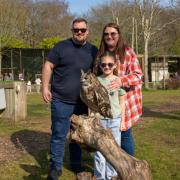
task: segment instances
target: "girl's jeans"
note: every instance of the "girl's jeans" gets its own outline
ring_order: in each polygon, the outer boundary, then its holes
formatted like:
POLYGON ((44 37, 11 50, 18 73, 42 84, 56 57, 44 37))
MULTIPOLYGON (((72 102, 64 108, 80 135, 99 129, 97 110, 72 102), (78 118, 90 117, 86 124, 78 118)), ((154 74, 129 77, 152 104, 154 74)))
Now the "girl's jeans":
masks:
MULTIPOLYGON (((106 160, 102 154, 98 151, 94 153, 94 174, 97 180, 110 180, 112 177, 117 176, 117 172, 114 169, 106 160)), ((121 142, 121 138, 120 125, 121 118, 115 118, 117 119, 104 120, 102 118, 101 122, 102 126, 107 129, 108 128, 110 128, 112 131, 112 133, 116 141, 120 146, 121 142)))

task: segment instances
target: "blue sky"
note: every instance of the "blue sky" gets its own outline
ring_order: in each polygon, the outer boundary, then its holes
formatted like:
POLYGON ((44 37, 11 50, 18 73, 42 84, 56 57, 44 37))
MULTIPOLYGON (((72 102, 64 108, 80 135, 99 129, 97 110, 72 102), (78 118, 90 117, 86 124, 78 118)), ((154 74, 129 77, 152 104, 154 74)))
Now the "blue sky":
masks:
MULTIPOLYGON (((111 1, 109 0, 65 0, 69 5, 69 11, 74 14, 81 15, 84 13, 85 13, 92 7, 96 7, 100 5, 111 1)), ((164 1, 160 4, 166 6, 167 6, 168 3, 166 2, 169 0, 162 0, 164 1)))
POLYGON ((104 3, 108 1, 109 0, 67 0, 65 1, 69 4, 69 8, 70 12, 74 14, 74 13, 78 15, 81 15, 86 12, 92 7, 97 6, 104 3))

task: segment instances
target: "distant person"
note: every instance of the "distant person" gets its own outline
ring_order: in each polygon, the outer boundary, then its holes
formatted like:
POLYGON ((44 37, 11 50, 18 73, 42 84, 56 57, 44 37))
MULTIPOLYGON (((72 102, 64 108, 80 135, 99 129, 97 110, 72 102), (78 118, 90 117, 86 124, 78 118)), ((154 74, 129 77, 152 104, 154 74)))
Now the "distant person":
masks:
MULTIPOLYGON (((121 142, 121 121, 124 121, 125 115, 125 97, 126 91, 121 88, 111 91, 108 89, 108 85, 114 80, 118 78, 117 75, 117 61, 115 57, 114 53, 107 51, 105 53, 100 56, 99 66, 102 72, 102 74, 97 77, 101 84, 108 90, 111 109, 113 115, 113 119, 110 119, 106 117, 101 117, 101 121, 100 121, 102 126, 107 129, 111 129, 111 131, 118 145, 120 146, 121 142)), ((118 175, 114 168, 110 165, 102 154, 98 151, 94 153, 94 174, 97 180, 109 180, 118 175)))
MULTIPOLYGON (((65 146, 66 137, 71 125, 70 118, 72 114, 80 115, 81 114, 87 114, 87 107, 82 102, 80 98, 80 83, 81 69, 86 73, 93 65, 93 60, 96 58, 97 48, 88 42, 87 41, 87 37, 89 32, 88 28, 88 24, 86 20, 82 18, 78 18, 73 21, 71 28, 72 34, 72 38, 69 38, 56 44, 50 52, 44 65, 42 73, 42 93, 44 101, 48 103, 51 102, 51 110, 52 132, 50 146, 50 162, 51 168, 48 176, 48 180, 58 180, 58 177, 62 174, 62 169, 65 146), (50 82, 51 78, 51 92, 48 87, 50 82)), ((81 167, 81 158, 82 154, 81 149, 79 145, 73 142, 69 143, 70 163, 70 167, 72 171, 76 173, 82 170, 81 167)))
POLYGON ((180 76, 179 76, 178 72, 175 72, 174 77, 178 82, 180 80, 180 76))
POLYGON ((9 81, 10 79, 9 75, 10 74, 6 73, 4 75, 4 81, 9 81))
POLYGON ((0 81, 3 81, 4 79, 3 74, 1 74, 0 77, 0 81))
POLYGON ((31 82, 30 79, 27 83, 27 93, 31 93, 32 89, 31 88, 31 82))
POLYGON ((11 73, 9 73, 9 80, 14 80, 13 74, 11 73))
POLYGON ((24 81, 24 78, 23 73, 19 73, 19 81, 24 81))
POLYGON ((41 85, 41 79, 40 78, 36 78, 35 82, 36 86, 36 92, 39 93, 40 93, 41 85))

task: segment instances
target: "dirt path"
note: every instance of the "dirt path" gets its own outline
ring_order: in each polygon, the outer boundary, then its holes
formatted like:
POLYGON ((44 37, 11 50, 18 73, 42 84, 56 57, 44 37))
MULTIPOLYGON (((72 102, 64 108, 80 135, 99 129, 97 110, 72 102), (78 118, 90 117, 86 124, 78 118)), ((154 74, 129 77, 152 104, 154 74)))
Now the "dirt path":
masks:
POLYGON ((25 130, 16 131, 9 136, 6 136, 0 137, 0 165, 4 163, 7 163, 15 160, 22 156, 24 154, 31 153, 31 154, 44 149, 48 149, 49 147, 50 133, 50 123, 49 119, 33 119, 31 124, 28 125, 28 129, 26 125, 25 130), (34 129, 37 125, 39 127, 35 129, 34 129))

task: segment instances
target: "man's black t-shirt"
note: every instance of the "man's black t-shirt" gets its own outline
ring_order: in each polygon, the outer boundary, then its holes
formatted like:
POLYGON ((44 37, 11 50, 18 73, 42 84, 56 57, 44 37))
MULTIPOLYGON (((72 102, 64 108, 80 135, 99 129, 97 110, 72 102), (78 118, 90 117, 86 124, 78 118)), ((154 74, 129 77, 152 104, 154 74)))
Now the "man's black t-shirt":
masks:
POLYGON ((80 82, 81 68, 85 72, 91 68, 92 68, 93 62, 96 56, 97 52, 97 48, 89 43, 87 41, 85 45, 80 45, 73 43, 72 39, 68 39, 61 42, 57 43, 48 55, 48 61, 49 61, 55 65, 54 69, 53 70, 51 82, 51 90, 53 98, 57 98, 64 102, 71 103, 77 103, 81 102, 80 97, 80 82))

